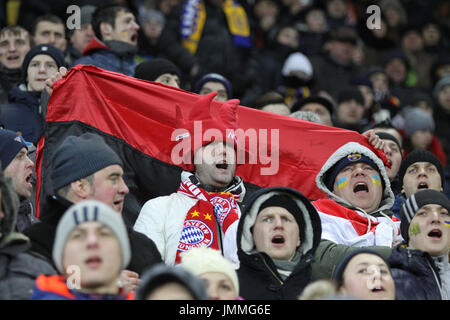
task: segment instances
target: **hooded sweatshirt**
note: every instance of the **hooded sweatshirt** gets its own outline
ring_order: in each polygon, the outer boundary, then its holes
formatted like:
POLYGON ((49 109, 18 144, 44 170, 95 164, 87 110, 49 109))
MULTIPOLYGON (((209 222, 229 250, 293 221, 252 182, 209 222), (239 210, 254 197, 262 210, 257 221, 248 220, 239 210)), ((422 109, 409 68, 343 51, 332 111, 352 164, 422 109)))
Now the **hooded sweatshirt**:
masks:
POLYGON ((333 241, 334 243, 360 247, 373 246, 384 246, 391 247, 394 242, 402 240, 400 233, 400 221, 396 218, 391 218, 392 214, 389 209, 393 206, 395 198, 390 186, 390 182, 383 163, 371 150, 355 142, 349 142, 341 147, 334 153, 330 157, 325 163, 316 178, 316 183, 319 189, 325 192, 329 199, 321 199, 313 202, 320 215, 322 226, 322 239, 333 241), (372 212, 367 212, 360 208, 354 206, 346 200, 338 196, 326 186, 325 177, 335 164, 345 157, 354 153, 358 153, 367 156, 375 163, 383 181, 384 187, 382 198, 378 208, 372 212))
POLYGON ((240 284, 240 295, 245 299, 296 299, 303 289, 311 280, 312 270, 311 266, 315 250, 320 241, 321 233, 320 219, 315 209, 306 197, 294 189, 283 187, 273 187, 257 190, 246 202, 246 206, 239 223, 237 236, 238 254, 241 266, 237 272, 240 284), (267 253, 257 251, 254 244, 252 230, 260 210, 261 205, 274 195, 287 195, 294 201, 300 210, 302 216, 294 216, 299 226, 299 236, 302 240, 295 255, 290 261, 272 259, 267 253))

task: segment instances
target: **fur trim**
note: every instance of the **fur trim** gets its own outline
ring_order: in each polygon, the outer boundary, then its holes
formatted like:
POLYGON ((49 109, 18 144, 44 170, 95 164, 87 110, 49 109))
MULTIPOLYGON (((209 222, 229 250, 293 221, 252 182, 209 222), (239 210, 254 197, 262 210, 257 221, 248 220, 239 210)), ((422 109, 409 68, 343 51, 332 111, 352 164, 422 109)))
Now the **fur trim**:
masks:
POLYGON ((385 184, 382 201, 381 202, 378 211, 389 209, 394 205, 395 197, 392 191, 390 181, 388 177, 382 160, 375 155, 370 149, 355 142, 349 142, 336 150, 325 163, 316 177, 316 184, 318 188, 325 192, 329 198, 339 203, 343 203, 348 206, 352 206, 347 201, 333 193, 333 191, 328 189, 324 181, 325 174, 339 161, 343 158, 352 153, 360 153, 370 158, 377 165, 385 184))

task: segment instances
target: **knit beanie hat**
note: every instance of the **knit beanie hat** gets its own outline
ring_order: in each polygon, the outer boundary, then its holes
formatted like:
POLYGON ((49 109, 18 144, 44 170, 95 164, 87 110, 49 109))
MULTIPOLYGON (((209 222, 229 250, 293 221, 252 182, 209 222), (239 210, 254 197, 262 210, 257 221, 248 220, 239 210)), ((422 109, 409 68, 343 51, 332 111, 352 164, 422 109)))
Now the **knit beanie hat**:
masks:
POLYGON ((345 256, 338 262, 334 271, 332 275, 332 279, 335 280, 339 287, 343 284, 343 276, 346 268, 349 262, 357 255, 366 253, 367 254, 371 254, 375 255, 379 257, 389 266, 389 265, 384 258, 384 257, 377 252, 371 249, 366 248, 362 248, 360 249, 356 249, 345 256))
POLYGON ((323 106, 329 111, 330 115, 332 115, 334 111, 334 107, 332 102, 328 99, 320 96, 308 96, 310 97, 303 98, 299 100, 295 103, 294 104, 291 109, 291 113, 292 113, 299 110, 305 105, 309 103, 315 103, 319 104, 323 106))
POLYGON ((348 87, 344 89, 343 89, 338 92, 337 99, 338 104, 349 101, 354 100, 360 105, 363 107, 364 105, 364 98, 359 89, 355 87, 348 87))
POLYGON ((181 254, 182 259, 180 265, 196 276, 199 276, 205 273, 212 272, 224 273, 232 282, 237 294, 239 294, 239 283, 237 274, 231 263, 227 259, 223 257, 220 251, 211 248, 203 247, 193 248, 181 254))
POLYGON ((58 224, 56 231, 53 249, 53 260, 58 270, 61 274, 65 273, 63 262, 63 254, 67 239, 74 228, 83 223, 96 221, 101 223, 113 231, 117 238, 121 249, 122 261, 121 269, 125 269, 129 264, 131 257, 131 250, 127 230, 120 214, 105 204, 95 200, 87 200, 78 203, 70 207, 64 214, 58 224))
POLYGON ((0 155, 1 169, 4 170, 11 162, 23 147, 24 148, 28 149, 23 138, 16 133, 10 130, 4 129, 0 129, 0 155))
POLYGON ((299 52, 295 52, 295 53, 290 54, 286 60, 285 61, 282 70, 282 75, 288 77, 291 72, 296 71, 300 71, 304 72, 307 76, 307 78, 311 78, 313 75, 313 67, 309 59, 303 54, 299 52))
POLYGON ((108 166, 117 164, 123 167, 123 163, 119 156, 104 141, 102 137, 92 133, 85 133, 80 136, 68 136, 55 151, 52 161, 52 169, 51 176, 54 192, 76 180, 87 177, 92 174, 108 166))
POLYGON ((400 185, 403 185, 404 176, 408 167, 417 162, 428 162, 436 166, 436 167, 441 177, 442 186, 444 183, 445 179, 443 166, 439 159, 431 152, 427 150, 416 149, 410 153, 403 159, 398 172, 400 185))
MULTIPOLYGON (((369 165, 373 168, 380 174, 378 167, 373 160, 366 156, 362 154, 358 153, 352 153, 344 157, 340 160, 332 167, 327 171, 324 178, 324 182, 327 188, 331 191, 333 190, 334 183, 337 175, 341 172, 342 169, 349 165, 357 163, 365 163, 369 165)), ((384 190, 384 182, 382 178, 383 188, 384 190)))
POLYGON ((29 50, 24 59, 22 66, 22 76, 25 81, 27 76, 27 72, 29 64, 34 57, 41 54, 47 55, 53 58, 57 65, 58 69, 62 66, 66 66, 64 54, 61 50, 49 44, 41 44, 33 47, 29 50))
POLYGON ((305 230, 305 223, 303 214, 299 207, 293 199, 289 196, 285 194, 278 194, 271 197, 261 204, 259 208, 259 212, 268 207, 280 207, 284 208, 295 217, 298 217, 297 221, 300 232, 300 239, 303 244, 305 233, 301 230, 305 230))
POLYGON ((228 99, 232 98, 232 86, 228 79, 217 73, 209 73, 200 78, 195 84, 194 93, 199 93, 206 82, 218 82, 224 85, 225 88, 227 92, 228 99))
POLYGON ((428 113, 418 108, 413 108, 405 114, 405 119, 404 130, 407 138, 409 137, 417 131, 422 130, 428 130, 434 132, 435 128, 435 124, 432 116, 428 113))
POLYGON ((154 59, 147 61, 141 63, 136 67, 134 77, 140 79, 151 81, 155 81, 160 75, 167 73, 172 74, 176 74, 181 80, 181 75, 179 70, 175 64, 169 60, 162 58, 154 58, 154 59))
POLYGON ((442 192, 436 190, 428 189, 419 191, 409 197, 402 206, 400 212, 400 217, 401 221, 400 228, 402 236, 407 243, 409 242, 409 236, 408 232, 410 223, 413 218, 418 210, 422 207, 428 204, 433 204, 440 205, 445 208, 450 212, 450 201, 448 197, 442 192))
POLYGON ((448 75, 443 77, 442 77, 436 84, 433 90, 433 95, 436 99, 438 96, 440 91, 446 86, 450 85, 450 75, 448 75))

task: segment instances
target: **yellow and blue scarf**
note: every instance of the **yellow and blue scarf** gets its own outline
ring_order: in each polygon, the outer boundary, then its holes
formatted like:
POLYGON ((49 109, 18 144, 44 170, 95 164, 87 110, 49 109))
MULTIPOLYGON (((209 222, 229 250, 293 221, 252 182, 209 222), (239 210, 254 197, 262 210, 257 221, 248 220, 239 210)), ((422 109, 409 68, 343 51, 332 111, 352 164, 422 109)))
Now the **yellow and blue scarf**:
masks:
MULTIPOLYGON (((206 10, 203 0, 187 0, 183 8, 180 24, 181 29, 182 45, 193 54, 195 54, 201 37, 206 19, 206 10)), ((247 48, 251 48, 250 29, 246 13, 242 6, 238 4, 235 0, 225 0, 222 7, 226 17, 229 29, 233 37, 234 42, 237 46, 241 46, 247 48)))

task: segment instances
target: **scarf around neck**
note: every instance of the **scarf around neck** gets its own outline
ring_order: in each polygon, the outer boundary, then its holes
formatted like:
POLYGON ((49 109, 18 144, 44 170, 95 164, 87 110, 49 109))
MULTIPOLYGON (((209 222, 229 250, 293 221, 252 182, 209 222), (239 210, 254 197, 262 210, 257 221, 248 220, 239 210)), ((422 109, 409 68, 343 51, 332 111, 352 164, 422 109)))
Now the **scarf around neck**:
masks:
POLYGON ((236 201, 240 201, 243 196, 242 189, 243 188, 242 179, 238 185, 232 184, 222 192, 208 192, 191 181, 197 180, 194 175, 190 174, 186 179, 183 179, 177 192, 190 198, 199 200, 187 211, 177 250, 175 264, 181 263, 181 253, 196 247, 210 247, 216 250, 223 250, 222 243, 222 235, 226 235, 231 225, 239 221, 238 207, 236 201), (240 190, 241 193, 235 195, 228 189, 240 190))

